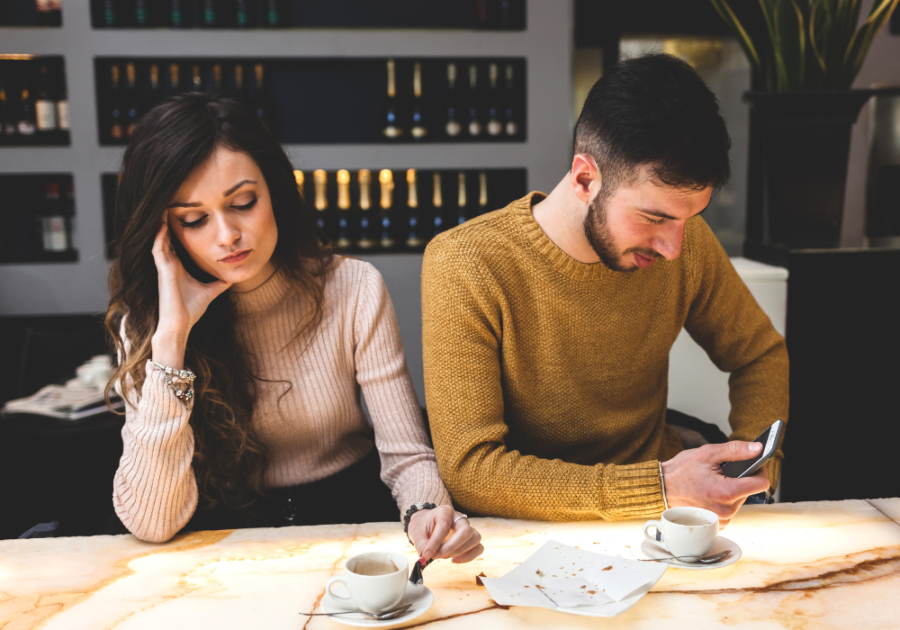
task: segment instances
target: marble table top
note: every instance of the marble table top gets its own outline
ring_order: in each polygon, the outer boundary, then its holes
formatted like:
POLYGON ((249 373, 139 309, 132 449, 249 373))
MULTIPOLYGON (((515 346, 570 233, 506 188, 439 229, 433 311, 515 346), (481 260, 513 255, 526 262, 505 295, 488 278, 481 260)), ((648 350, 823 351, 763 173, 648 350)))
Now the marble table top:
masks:
MULTIPOLYGON (((669 569, 648 595, 620 617, 599 620, 534 608, 499 608, 474 578, 482 572, 491 577, 504 575, 548 539, 607 554, 639 558, 642 521, 553 523, 490 518, 471 520, 483 534, 486 551, 480 559, 462 566, 438 560, 425 571, 425 583, 435 594, 435 605, 423 616, 397 628, 597 628, 700 629, 718 626, 760 629, 898 628, 900 620, 896 597, 900 589, 900 499, 745 506, 723 533, 743 548, 743 558, 733 566, 708 571, 669 569)), ((0 541, 0 630, 112 629, 245 628, 312 630, 344 627, 329 618, 304 618, 297 613, 319 608, 327 578, 340 571, 347 558, 370 549, 401 550, 416 558, 397 523, 187 533, 163 545, 140 542, 131 535, 0 541)))

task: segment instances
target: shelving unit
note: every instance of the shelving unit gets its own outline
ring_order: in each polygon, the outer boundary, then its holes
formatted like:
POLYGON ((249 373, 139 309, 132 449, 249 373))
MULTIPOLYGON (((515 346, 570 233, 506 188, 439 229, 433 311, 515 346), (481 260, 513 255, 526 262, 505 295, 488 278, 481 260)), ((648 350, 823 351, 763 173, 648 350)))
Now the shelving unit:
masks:
MULTIPOLYGON (((526 168, 529 188, 549 191, 567 169, 571 148, 573 5, 572 0, 527 0, 527 31, 479 31, 387 29, 286 29, 238 31, 174 30, 104 30, 91 28, 89 2, 66 2, 62 28, 0 27, 0 54, 64 55, 66 64, 71 125, 71 147, 0 147, 0 173, 72 172, 77 203, 73 239, 80 258, 76 263, 9 264, 0 268, 0 315, 88 313, 105 311, 108 298, 100 174, 117 170, 124 148, 98 145, 94 59, 98 57, 155 57, 159 56, 276 58, 305 57, 523 57, 527 65, 526 143, 498 143, 403 145, 286 145, 288 153, 297 169, 409 168, 433 169, 526 168)), ((401 328, 416 386, 421 398, 421 340, 418 319, 421 254, 377 254, 366 257, 384 273, 401 322, 401 328)))

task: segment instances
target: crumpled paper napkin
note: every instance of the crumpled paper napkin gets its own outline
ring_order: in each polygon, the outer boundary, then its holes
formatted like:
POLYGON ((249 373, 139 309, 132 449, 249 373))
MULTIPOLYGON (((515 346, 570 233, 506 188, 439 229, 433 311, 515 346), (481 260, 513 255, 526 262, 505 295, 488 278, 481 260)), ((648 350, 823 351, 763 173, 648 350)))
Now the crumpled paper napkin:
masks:
POLYGON ((494 600, 500 605, 529 606, 593 616, 616 616, 638 602, 663 575, 668 566, 661 563, 646 563, 598 554, 553 541, 548 541, 522 564, 500 578, 480 578, 494 600))

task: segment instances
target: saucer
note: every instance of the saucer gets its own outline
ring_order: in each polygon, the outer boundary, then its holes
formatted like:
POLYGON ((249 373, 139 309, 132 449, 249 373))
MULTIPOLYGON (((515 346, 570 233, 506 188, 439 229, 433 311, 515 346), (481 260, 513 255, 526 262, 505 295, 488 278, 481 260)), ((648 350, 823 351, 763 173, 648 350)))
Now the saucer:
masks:
MULTIPOLYGON (((434 594, 425 586, 414 586, 409 583, 405 595, 398 606, 412 604, 411 608, 403 614, 393 619, 381 621, 367 618, 361 614, 347 614, 328 617, 334 621, 350 626, 365 627, 387 627, 412 620, 420 616, 429 610, 434 601, 434 594)), ((321 612, 332 613, 351 610, 355 610, 352 603, 341 601, 326 593, 321 603, 321 612)))
POLYGON ((738 544, 722 536, 718 536, 710 554, 718 553, 730 550, 731 554, 719 562, 708 564, 686 562, 670 558, 672 554, 659 545, 647 539, 644 540, 640 549, 647 558, 662 559, 662 563, 679 569, 700 570, 716 569, 730 565, 738 561, 743 554, 738 544))

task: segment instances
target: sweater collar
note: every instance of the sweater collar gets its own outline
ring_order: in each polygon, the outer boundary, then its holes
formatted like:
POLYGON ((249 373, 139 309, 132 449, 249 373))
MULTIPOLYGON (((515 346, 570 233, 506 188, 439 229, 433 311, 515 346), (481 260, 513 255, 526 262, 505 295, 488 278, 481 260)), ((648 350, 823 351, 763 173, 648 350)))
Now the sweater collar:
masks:
POLYGON ((597 280, 613 272, 601 262, 593 263, 583 263, 574 259, 555 244, 546 234, 535 220, 532 213, 532 206, 546 198, 546 194, 539 192, 533 192, 511 204, 522 234, 539 257, 551 267, 568 278, 579 281, 588 281, 597 280))
POLYGON ((282 301, 294 287, 282 270, 276 270, 266 281, 254 289, 244 292, 228 291, 237 315, 244 315, 266 311, 282 301))

